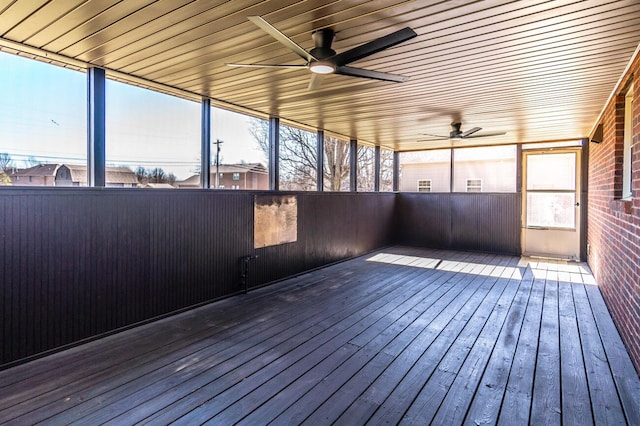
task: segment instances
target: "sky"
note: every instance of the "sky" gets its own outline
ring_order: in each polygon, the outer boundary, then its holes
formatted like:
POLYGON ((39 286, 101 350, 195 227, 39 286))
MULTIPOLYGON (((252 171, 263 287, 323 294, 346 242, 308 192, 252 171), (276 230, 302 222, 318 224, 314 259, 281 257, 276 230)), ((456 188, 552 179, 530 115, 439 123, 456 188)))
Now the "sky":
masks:
MULTIPOLYGON (((0 153, 8 153, 14 161, 14 167, 26 167, 30 158, 42 163, 63 163, 86 164, 86 74, 6 53, 0 51, 0 153)), ((168 173, 173 173, 180 179, 185 179, 194 174, 200 163, 200 128, 201 104, 107 79, 106 90, 106 145, 107 165, 152 168, 161 167, 168 173)), ((266 165, 266 158, 248 129, 250 120, 248 116, 212 107, 212 140, 221 139, 221 161, 227 164, 245 162, 261 162, 266 165)), ((211 150, 215 156, 215 146, 211 150)))

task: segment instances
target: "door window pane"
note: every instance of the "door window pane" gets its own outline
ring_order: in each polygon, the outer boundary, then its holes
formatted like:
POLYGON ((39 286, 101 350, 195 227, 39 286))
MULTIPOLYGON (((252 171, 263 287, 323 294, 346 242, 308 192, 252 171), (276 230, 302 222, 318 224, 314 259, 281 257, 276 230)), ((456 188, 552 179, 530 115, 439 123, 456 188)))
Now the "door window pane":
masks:
POLYGON ((531 154, 527 156, 527 190, 575 190, 575 178, 576 180, 575 166, 576 160, 575 153, 557 153, 553 154, 531 154))
POLYGON ((575 193, 534 192, 527 192, 527 226, 551 227, 556 228, 575 228, 575 193))

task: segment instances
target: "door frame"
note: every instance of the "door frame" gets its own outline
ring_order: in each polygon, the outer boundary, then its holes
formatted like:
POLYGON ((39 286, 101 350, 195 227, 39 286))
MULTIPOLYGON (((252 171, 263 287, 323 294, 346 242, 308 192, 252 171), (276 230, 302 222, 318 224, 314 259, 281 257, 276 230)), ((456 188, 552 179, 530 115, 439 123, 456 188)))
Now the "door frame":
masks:
MULTIPOLYGON (((522 150, 520 159, 522 167, 521 182, 522 209, 521 218, 521 251, 522 255, 529 256, 546 257, 578 261, 585 260, 586 247, 586 221, 587 217, 586 213, 587 203, 586 196, 588 161, 588 149, 583 139, 583 143, 579 146, 570 146, 558 148, 546 148, 522 150), (567 230, 565 231, 578 233, 575 237, 575 247, 572 249, 573 255, 563 255, 551 253, 527 252, 527 230, 536 230, 536 227, 527 227, 527 177, 528 155, 553 154, 561 154, 563 153, 575 153, 575 199, 578 204, 579 209, 575 213, 575 218, 576 224, 575 231, 567 230)), ((550 228, 549 230, 556 232, 564 232, 563 228, 550 228)))

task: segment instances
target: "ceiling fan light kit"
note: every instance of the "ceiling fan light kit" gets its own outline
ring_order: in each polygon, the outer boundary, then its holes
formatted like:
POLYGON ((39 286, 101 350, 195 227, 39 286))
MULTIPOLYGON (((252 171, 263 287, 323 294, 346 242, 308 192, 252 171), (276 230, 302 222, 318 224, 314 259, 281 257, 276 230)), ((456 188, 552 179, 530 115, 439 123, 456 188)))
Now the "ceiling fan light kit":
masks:
POLYGON ((323 80, 317 75, 330 74, 336 74, 382 81, 405 82, 409 77, 400 75, 347 66, 351 63, 397 45, 417 36, 411 28, 407 27, 338 54, 330 47, 335 37, 335 31, 330 28, 319 29, 311 33, 315 48, 307 51, 259 16, 249 16, 249 20, 305 61, 305 65, 277 64, 238 64, 230 63, 226 65, 238 67, 287 68, 296 68, 307 67, 313 74, 309 86, 310 91, 318 88, 323 80))
POLYGON ((336 66, 332 62, 324 60, 314 61, 309 64, 309 69, 313 72, 317 74, 330 74, 336 72, 336 66))

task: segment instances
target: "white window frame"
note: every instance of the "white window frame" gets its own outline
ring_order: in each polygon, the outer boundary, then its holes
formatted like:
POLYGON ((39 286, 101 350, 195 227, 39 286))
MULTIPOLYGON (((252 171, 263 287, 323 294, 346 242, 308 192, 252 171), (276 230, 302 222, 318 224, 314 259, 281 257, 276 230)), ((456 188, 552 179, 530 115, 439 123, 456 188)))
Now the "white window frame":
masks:
MULTIPOLYGON (((466 180, 466 184, 465 189, 466 187, 466 192, 482 192, 482 179, 480 178, 467 178, 466 180), (475 183, 476 181, 479 182, 479 191, 474 190, 470 191, 470 183, 475 183)), ((477 185, 476 185, 471 186, 476 189, 477 185)))
POLYGON ((240 179, 240 173, 238 172, 234 172, 232 176, 232 180, 237 181, 241 180, 240 179))
POLYGON ((417 182, 417 191, 420 192, 432 192, 432 180, 430 179, 419 179, 417 182), (420 184, 424 183, 424 186, 420 184))
POLYGON ((622 195, 622 199, 627 200, 632 198, 632 147, 633 125, 633 102, 634 84, 631 84, 625 95, 624 124, 623 166, 623 171, 622 176, 623 182, 622 195))

